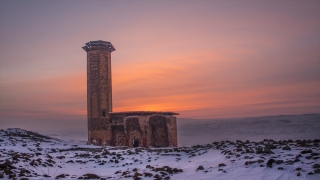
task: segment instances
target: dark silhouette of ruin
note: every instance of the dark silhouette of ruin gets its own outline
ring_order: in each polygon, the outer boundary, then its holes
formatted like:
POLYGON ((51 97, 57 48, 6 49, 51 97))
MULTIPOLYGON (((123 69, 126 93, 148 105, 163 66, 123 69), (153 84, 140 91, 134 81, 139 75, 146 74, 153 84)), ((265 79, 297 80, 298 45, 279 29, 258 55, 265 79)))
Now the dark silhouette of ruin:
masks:
POLYGON ((160 147, 177 146, 177 130, 176 117, 173 115, 178 115, 178 113, 170 112, 146 111, 112 112, 112 90, 111 67, 111 54, 115 49, 111 43, 109 42, 98 40, 100 41, 91 41, 85 44, 83 48, 87 53, 87 100, 88 122, 88 144, 118 146, 141 147, 160 147))

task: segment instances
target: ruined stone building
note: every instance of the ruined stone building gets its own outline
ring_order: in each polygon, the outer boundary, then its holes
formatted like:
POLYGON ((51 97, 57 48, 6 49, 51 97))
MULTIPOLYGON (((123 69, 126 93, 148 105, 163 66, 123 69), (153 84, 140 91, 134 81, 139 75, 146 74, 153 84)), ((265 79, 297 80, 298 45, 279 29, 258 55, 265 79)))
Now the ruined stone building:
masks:
POLYGON ((87 53, 87 101, 88 123, 88 143, 98 145, 124 146, 135 147, 160 147, 177 146, 177 128, 176 119, 175 115, 179 114, 171 112, 146 111, 112 112, 112 89, 111 66, 111 54, 115 49, 110 42, 103 41, 99 41, 91 41, 85 44, 83 48, 87 53))

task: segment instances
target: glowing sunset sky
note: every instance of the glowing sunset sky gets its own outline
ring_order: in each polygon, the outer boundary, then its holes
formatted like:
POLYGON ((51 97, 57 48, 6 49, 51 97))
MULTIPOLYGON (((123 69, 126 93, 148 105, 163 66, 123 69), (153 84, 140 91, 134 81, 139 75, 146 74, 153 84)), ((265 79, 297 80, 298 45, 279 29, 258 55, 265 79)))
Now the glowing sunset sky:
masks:
POLYGON ((94 40, 103 40, 111 42, 116 49, 112 54, 113 111, 151 110, 180 112, 180 118, 213 118, 315 113, 320 113, 320 1, 162 1, 30 1, 0 1, 0 119, 69 119, 86 118, 86 52, 81 48, 86 42, 94 40))

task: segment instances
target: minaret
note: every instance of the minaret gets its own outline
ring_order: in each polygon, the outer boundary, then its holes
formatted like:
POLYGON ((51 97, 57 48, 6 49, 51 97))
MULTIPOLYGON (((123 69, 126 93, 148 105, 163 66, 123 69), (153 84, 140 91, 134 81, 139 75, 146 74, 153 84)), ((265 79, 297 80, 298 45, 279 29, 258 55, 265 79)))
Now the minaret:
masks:
POLYGON ((100 41, 91 41, 87 43, 82 47, 87 53, 87 105, 88 127, 88 144, 105 145, 110 145, 111 136, 110 131, 108 131, 110 120, 109 112, 112 112, 112 90, 111 67, 111 52, 115 50, 112 44, 109 42, 98 40, 100 41))

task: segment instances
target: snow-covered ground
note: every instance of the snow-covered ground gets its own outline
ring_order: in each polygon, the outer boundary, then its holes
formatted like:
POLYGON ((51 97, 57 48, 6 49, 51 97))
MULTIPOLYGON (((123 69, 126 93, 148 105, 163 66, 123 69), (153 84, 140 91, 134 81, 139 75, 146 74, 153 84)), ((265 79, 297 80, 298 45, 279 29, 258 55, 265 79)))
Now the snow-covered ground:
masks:
POLYGON ((0 178, 9 179, 17 178, 22 180, 31 179, 176 179, 180 180, 189 179, 195 180, 230 179, 237 179, 241 180, 254 179, 264 179, 268 180, 273 179, 320 179, 320 139, 306 140, 286 140, 278 141, 267 139, 259 142, 243 141, 223 141, 189 147, 169 148, 153 148, 149 149, 141 148, 113 147, 102 147, 87 145, 71 141, 62 140, 53 138, 29 131, 18 129, 0 130, 0 178))
MULTIPOLYGON (((200 120, 178 119, 178 138, 179 148, 158 148, 150 149, 138 148, 130 149, 126 147, 98 147, 85 144, 86 136, 85 126, 79 125, 71 131, 55 129, 45 129, 45 125, 41 129, 40 134, 22 129, 6 129, 6 124, 2 123, 0 134, 0 179, 19 179, 23 180, 30 179, 88 179, 96 177, 96 179, 182 179, 229 179, 278 179, 320 179, 320 114, 311 115, 279 116, 231 119, 220 119, 200 120)), ((30 129, 37 132, 37 129, 30 129)))

